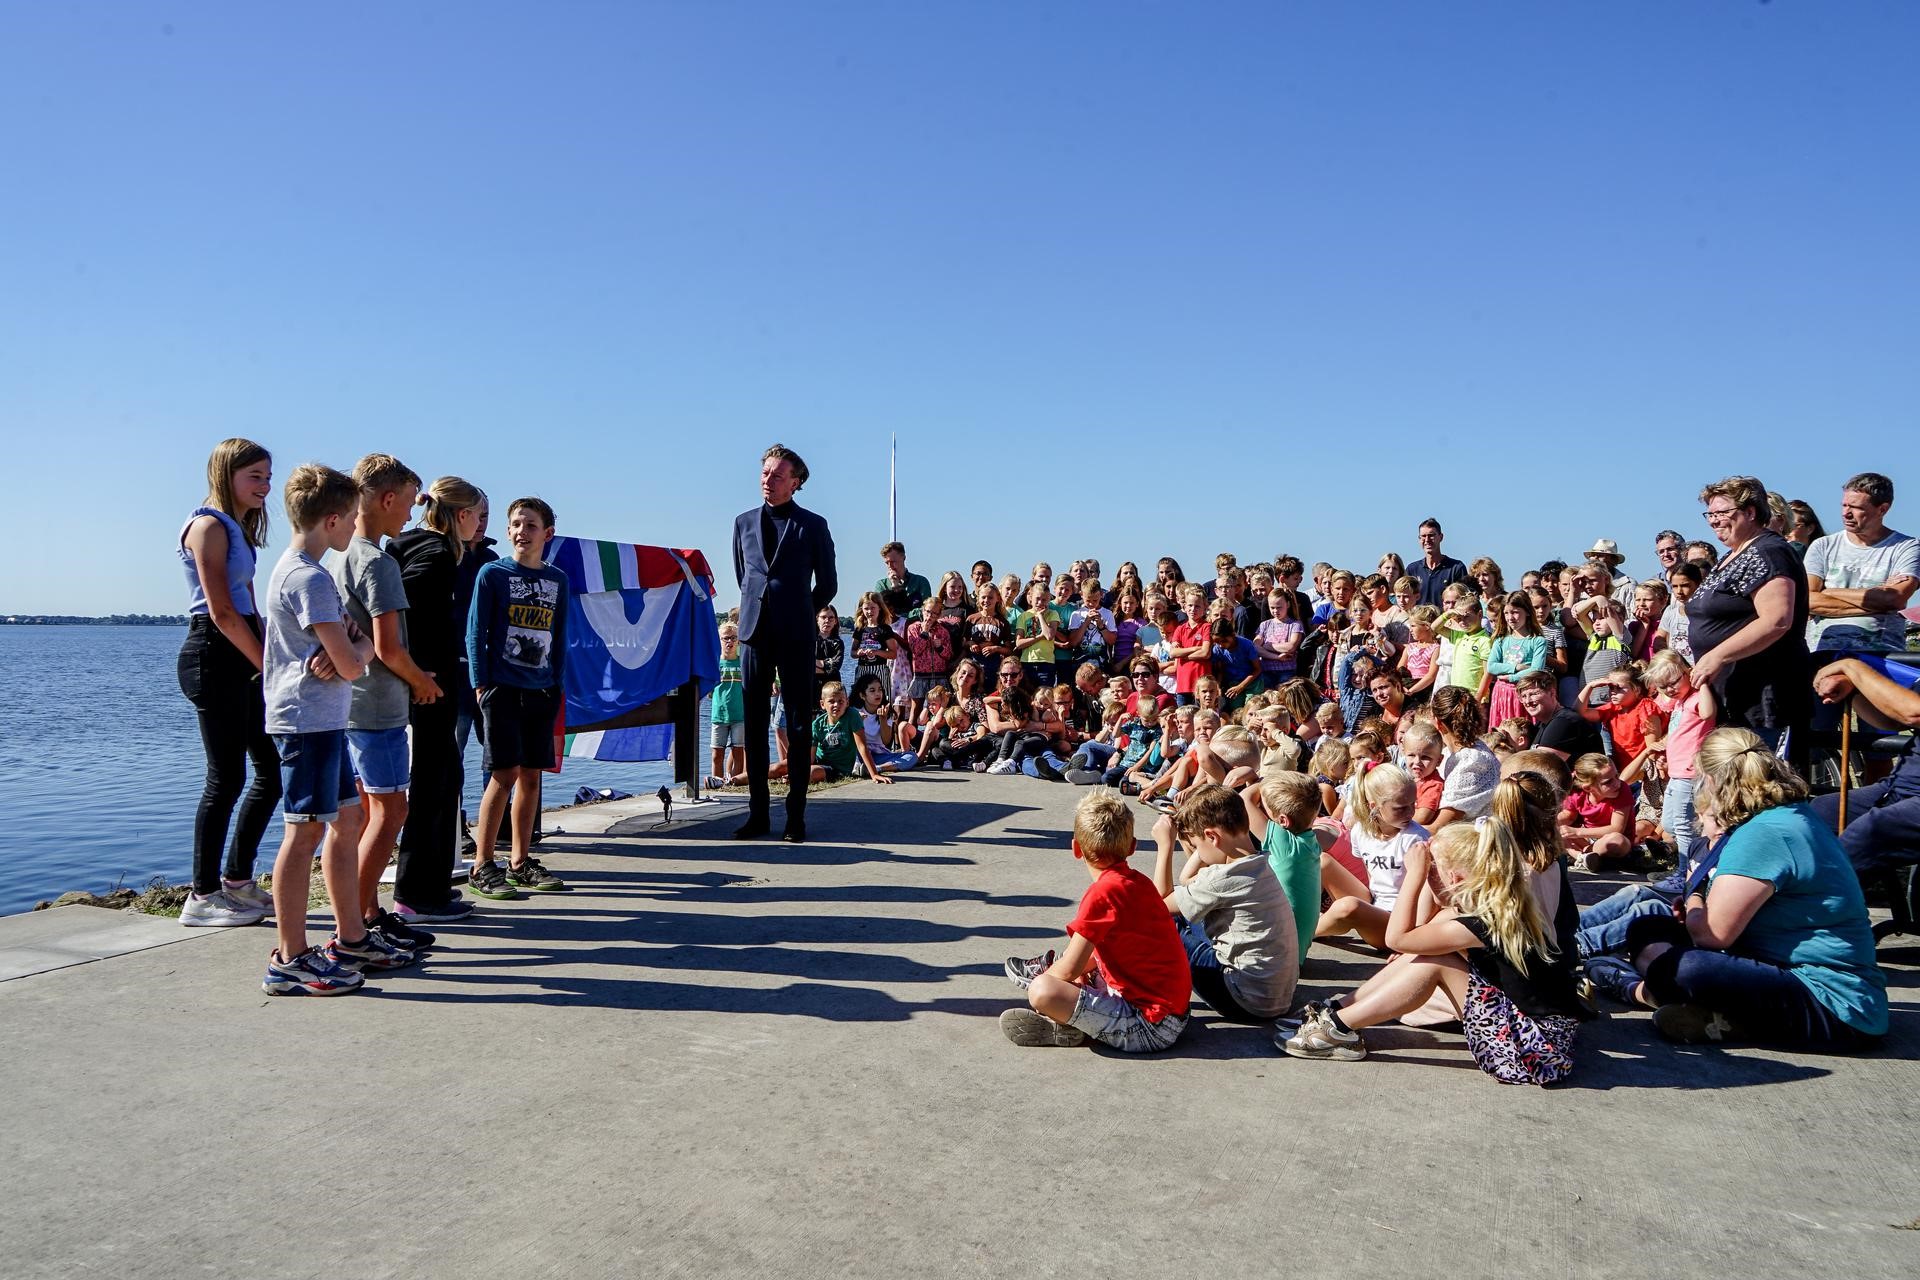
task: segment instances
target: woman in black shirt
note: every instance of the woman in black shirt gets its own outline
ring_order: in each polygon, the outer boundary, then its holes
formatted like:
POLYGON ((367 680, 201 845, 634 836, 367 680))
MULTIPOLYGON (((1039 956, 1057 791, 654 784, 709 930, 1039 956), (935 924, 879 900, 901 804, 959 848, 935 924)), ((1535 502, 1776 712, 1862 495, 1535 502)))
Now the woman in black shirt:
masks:
POLYGON ((1787 735, 1788 759, 1804 769, 1805 731, 1811 712, 1811 671, 1805 636, 1810 598, 1804 567, 1784 538, 1766 528, 1770 512, 1765 488, 1757 478, 1733 476, 1705 488, 1701 494, 1706 519, 1728 551, 1687 602, 1688 636, 1696 657, 1691 678, 1696 685, 1712 684, 1721 708, 1721 722, 1751 729, 1773 748, 1787 735))

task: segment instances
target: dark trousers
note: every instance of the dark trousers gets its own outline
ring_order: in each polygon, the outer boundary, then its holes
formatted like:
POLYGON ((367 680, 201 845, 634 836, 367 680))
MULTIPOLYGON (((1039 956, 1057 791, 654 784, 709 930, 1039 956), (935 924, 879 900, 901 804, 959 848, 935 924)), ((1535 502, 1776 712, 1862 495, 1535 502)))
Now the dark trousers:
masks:
POLYGON ((1628 926, 1625 949, 1631 957, 1656 942, 1671 946, 1644 971, 1647 990, 1659 1004, 1690 1003, 1723 1014, 1758 1039, 1774 1043, 1850 1048, 1870 1044, 1876 1039, 1854 1029, 1830 1012, 1790 970, 1766 961, 1695 946, 1684 925, 1668 914, 1643 916, 1628 926))
MULTIPOLYGON (((1899 866, 1920 863, 1920 795, 1913 794, 1913 774, 1919 767, 1903 761, 1907 791, 1895 791, 1895 783, 1903 780, 1900 774, 1852 791, 1848 798, 1848 822, 1839 840, 1862 880, 1875 873, 1899 866)), ((1837 823, 1840 796, 1836 793, 1814 797, 1810 805, 1820 821, 1830 827, 1837 823)))
POLYGON ((1245 1024, 1258 1024, 1273 1021, 1254 1014, 1244 1008, 1232 994, 1225 980, 1223 967, 1218 959, 1212 942, 1200 925, 1176 916, 1182 944, 1188 955, 1194 994, 1210 1006, 1223 1020, 1245 1024))
POLYGON ((264 700, 254 667, 203 614, 194 617, 176 665, 181 690, 195 707, 206 760, 205 783, 194 821, 193 886, 196 893, 209 894, 221 890, 223 878, 242 881, 252 877, 259 845, 282 797, 280 761, 272 740, 264 730, 264 700), (240 811, 230 847, 226 839, 236 803, 240 811), (254 773, 249 787, 247 766, 250 760, 254 773))
POLYGON ((399 839, 394 899, 413 907, 428 908, 444 903, 451 895, 451 879, 456 857, 462 766, 455 733, 461 705, 457 697, 445 696, 432 703, 410 706, 411 753, 408 815, 399 839))
POLYGON ((786 808, 788 823, 803 823, 812 747, 811 728, 815 708, 812 638, 809 634, 784 645, 743 643, 741 649, 750 820, 767 821, 771 812, 768 774, 770 763, 771 698, 774 679, 778 675, 787 723, 789 772, 786 808))

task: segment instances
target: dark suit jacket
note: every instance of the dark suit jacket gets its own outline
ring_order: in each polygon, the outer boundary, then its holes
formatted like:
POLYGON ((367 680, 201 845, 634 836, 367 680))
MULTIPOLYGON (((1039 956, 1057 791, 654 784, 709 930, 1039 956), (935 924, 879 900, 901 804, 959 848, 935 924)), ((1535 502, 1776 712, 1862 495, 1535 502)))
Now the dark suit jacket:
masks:
POLYGON ((825 518, 795 505, 786 534, 775 547, 764 546, 761 505, 736 517, 733 545, 736 578, 741 592, 739 638, 742 643, 766 647, 805 643, 810 660, 817 611, 832 602, 837 590, 835 551, 825 518))

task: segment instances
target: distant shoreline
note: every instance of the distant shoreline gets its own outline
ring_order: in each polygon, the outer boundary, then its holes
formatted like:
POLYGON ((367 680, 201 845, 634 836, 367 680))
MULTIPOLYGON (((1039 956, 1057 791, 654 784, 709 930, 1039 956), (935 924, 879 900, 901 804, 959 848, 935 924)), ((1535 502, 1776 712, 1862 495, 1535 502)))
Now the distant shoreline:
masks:
POLYGON ((55 615, 12 614, 0 616, 0 626, 160 626, 183 627, 189 624, 186 615, 114 615, 98 617, 55 615))

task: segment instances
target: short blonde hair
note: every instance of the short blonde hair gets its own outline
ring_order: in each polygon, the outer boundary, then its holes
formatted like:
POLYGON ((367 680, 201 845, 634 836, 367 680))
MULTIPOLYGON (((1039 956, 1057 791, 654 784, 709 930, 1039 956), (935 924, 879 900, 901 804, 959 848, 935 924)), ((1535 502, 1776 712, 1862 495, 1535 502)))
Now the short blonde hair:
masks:
POLYGON ((1765 810, 1806 801, 1810 793, 1806 782, 1750 729, 1723 726, 1707 735, 1696 756, 1697 788, 1710 792, 1705 808, 1715 815, 1723 829, 1730 830, 1765 810))
POLYGON ((283 499, 288 519, 294 531, 303 533, 314 528, 331 516, 350 516, 357 508, 361 491, 352 477, 319 463, 305 463, 295 468, 283 484, 283 499))
POLYGON ((1135 844, 1134 815, 1118 792, 1102 787, 1090 792, 1076 807, 1073 828, 1073 838, 1083 859, 1093 866, 1104 867, 1123 862, 1132 854, 1135 844))
POLYGON ((1259 786, 1260 799, 1270 818, 1284 820, 1288 829, 1297 833, 1305 833, 1320 814, 1321 799, 1317 783, 1304 772, 1287 771, 1277 773, 1263 780, 1259 786))
POLYGON ((822 705, 828 697, 836 692, 844 696, 846 692, 845 685, 839 681, 828 681, 821 685, 819 692, 819 700, 822 705))
POLYGON ((1197 728, 1209 723, 1217 728, 1223 724, 1223 719, 1217 711, 1211 709, 1201 708, 1195 710, 1193 720, 1197 728))
POLYGON ((374 453, 363 457, 354 468, 353 477, 364 497, 376 499, 389 492, 396 491, 410 484, 417 489, 423 484, 419 475, 393 455, 374 453))
POLYGON ((1704 507, 1715 496, 1726 498, 1749 512, 1756 522, 1763 525, 1768 522, 1772 514, 1767 491, 1761 481, 1751 476, 1729 476, 1702 489, 1698 499, 1704 507))

